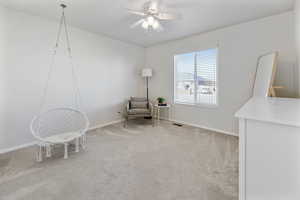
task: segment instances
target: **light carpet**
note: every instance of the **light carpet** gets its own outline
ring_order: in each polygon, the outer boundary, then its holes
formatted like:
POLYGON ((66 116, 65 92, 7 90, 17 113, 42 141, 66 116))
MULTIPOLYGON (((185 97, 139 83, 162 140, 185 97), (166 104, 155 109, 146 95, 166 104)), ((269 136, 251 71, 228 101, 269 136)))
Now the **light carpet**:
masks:
MULTIPOLYGON (((153 128, 147 121, 130 122, 126 129, 121 123, 98 129, 88 134, 88 149, 79 153, 71 153, 69 159, 63 160, 63 153, 56 153, 54 157, 38 164, 34 160, 34 148, 29 148, 6 154, 0 155, 0 200, 7 200, 238 200, 238 138, 202 129, 186 126, 181 127, 175 126, 168 122, 162 122, 153 128)), ((58 147, 58 151, 63 150, 58 147)))

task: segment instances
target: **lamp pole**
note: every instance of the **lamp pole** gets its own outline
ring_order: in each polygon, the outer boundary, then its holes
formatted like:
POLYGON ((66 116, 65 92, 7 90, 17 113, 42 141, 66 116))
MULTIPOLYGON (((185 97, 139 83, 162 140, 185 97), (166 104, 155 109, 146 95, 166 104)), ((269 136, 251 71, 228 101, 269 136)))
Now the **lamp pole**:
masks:
POLYGON ((147 102, 149 102, 149 96, 148 92, 149 88, 148 87, 148 75, 146 78, 147 92, 147 102))
POLYGON ((146 85, 147 89, 146 87, 147 92, 146 90, 147 94, 147 101, 149 105, 149 84, 148 86, 149 82, 149 77, 153 76, 152 75, 152 69, 150 68, 144 68, 142 71, 142 77, 146 78, 146 85))

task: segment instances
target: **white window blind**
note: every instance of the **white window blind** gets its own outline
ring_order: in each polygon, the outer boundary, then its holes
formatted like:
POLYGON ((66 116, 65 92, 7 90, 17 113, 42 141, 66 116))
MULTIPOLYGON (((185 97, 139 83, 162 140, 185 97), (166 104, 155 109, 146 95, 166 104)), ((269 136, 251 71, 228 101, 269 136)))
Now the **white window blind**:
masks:
POLYGON ((216 48, 201 51, 184 54, 176 55, 174 58, 175 67, 174 65, 174 99, 175 103, 198 104, 217 105, 217 59, 218 49, 216 48))

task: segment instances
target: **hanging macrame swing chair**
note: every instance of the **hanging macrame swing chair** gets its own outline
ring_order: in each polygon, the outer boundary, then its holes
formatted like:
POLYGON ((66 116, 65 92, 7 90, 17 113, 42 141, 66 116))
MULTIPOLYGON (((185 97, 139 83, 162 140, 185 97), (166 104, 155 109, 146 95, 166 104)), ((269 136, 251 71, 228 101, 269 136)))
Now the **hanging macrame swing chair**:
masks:
POLYGON ((79 152, 80 147, 85 150, 86 142, 86 132, 89 126, 89 121, 85 113, 80 110, 80 95, 75 72, 75 68, 72 59, 72 54, 70 46, 69 38, 64 10, 65 10, 66 6, 65 4, 61 4, 62 10, 62 14, 60 21, 58 33, 51 61, 47 79, 46 84, 42 98, 40 113, 33 118, 30 125, 30 129, 32 134, 38 141, 38 149, 36 158, 38 162, 42 161, 44 153, 47 157, 51 157, 52 153, 52 147, 59 144, 64 145, 64 158, 67 159, 68 157, 68 145, 75 143, 75 152, 79 152), (76 104, 74 108, 68 107, 64 107, 54 108, 44 111, 43 110, 48 92, 49 84, 55 61, 56 53, 58 47, 61 34, 63 28, 65 29, 65 33, 67 46, 68 54, 70 60, 72 71, 72 83, 75 95, 75 104, 76 104))

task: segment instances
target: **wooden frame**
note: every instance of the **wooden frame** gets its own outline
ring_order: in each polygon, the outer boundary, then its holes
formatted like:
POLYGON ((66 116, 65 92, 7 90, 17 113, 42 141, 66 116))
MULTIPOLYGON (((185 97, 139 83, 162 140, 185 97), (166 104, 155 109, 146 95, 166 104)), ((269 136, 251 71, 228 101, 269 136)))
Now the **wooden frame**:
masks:
POLYGON ((255 75, 255 80, 253 88, 253 96, 270 97, 275 97, 276 95, 275 89, 281 88, 283 87, 278 86, 274 86, 274 82, 277 68, 277 64, 278 52, 272 52, 263 55, 258 58, 257 67, 255 75))

